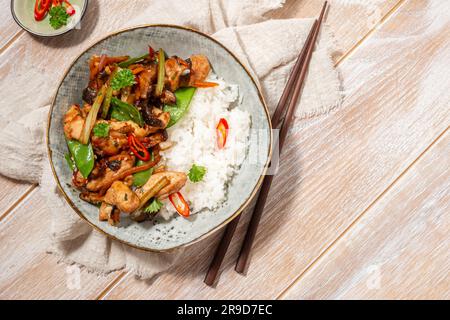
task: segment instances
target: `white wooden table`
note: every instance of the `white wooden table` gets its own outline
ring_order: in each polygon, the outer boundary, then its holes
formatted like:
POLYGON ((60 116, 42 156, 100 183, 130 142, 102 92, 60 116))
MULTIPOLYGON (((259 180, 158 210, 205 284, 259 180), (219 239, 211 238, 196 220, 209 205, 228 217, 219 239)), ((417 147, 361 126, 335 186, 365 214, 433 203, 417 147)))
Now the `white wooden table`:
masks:
MULTIPOLYGON (((334 57, 346 87, 344 106, 328 115, 301 122, 298 130, 290 135, 282 160, 281 171, 275 179, 272 195, 269 199, 256 241, 250 271, 245 277, 234 272, 233 266, 248 217, 243 217, 224 264, 219 286, 213 289, 202 283, 208 262, 221 234, 188 249, 191 258, 152 281, 141 281, 126 272, 116 272, 101 277, 80 269, 80 287, 71 285, 71 279, 78 271, 57 263, 57 258, 46 253, 49 214, 37 186, 0 178, 0 298, 70 299, 79 298, 93 299, 222 298, 314 299, 319 298, 450 298, 450 156, 450 81, 448 66, 450 62, 449 1, 431 0, 379 0, 370 10, 354 1, 332 0, 327 22, 335 34, 340 53, 334 57)), ((83 26, 89 33, 73 32, 62 40, 37 40, 16 26, 8 10, 0 11, 0 65, 2 103, 29 103, 30 97, 5 97, 5 85, 26 86, 25 71, 18 62, 13 73, 9 62, 26 55, 36 67, 42 69, 42 79, 59 78, 72 60, 91 43, 106 33, 124 27, 125 21, 109 18, 127 3, 129 15, 146 1, 120 1, 92 0, 83 26), (58 65, 40 65, 48 55, 58 60, 58 65)), ((309 17, 317 15, 322 4, 319 0, 288 0, 285 7, 272 13, 274 18, 309 17)), ((41 106, 49 103, 55 84, 48 84, 52 89, 31 98, 41 106)), ((9 0, 0 0, 8 6, 9 0)))

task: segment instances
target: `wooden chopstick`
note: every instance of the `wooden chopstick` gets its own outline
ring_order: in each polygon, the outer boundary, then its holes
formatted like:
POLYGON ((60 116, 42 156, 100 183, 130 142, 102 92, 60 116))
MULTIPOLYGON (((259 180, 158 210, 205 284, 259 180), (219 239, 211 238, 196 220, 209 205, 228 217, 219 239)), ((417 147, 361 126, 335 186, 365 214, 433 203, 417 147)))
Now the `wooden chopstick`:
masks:
MULTIPOLYGON (((281 117, 285 114, 287 105, 286 103, 295 84, 296 79, 299 75, 303 63, 305 59, 308 47, 312 39, 317 22, 317 19, 313 25, 304 46, 301 51, 291 72, 287 83, 271 120, 273 129, 279 129, 281 117)), ((212 286, 215 281, 228 248, 240 219, 240 215, 239 215, 227 225, 226 229, 218 246, 205 278, 204 282, 208 285, 212 286)))
POLYGON ((317 20, 315 20, 306 40, 305 44, 302 49, 292 70, 287 83, 285 87, 275 110, 272 116, 271 120, 273 129, 280 129, 282 116, 286 114, 288 98, 289 98, 291 94, 297 79, 299 76, 301 69, 306 57, 307 50, 310 45, 314 32, 317 26, 317 20))
MULTIPOLYGON (((307 49, 312 39, 317 23, 316 19, 304 45, 291 72, 287 83, 278 103, 275 111, 272 116, 271 120, 273 129, 279 129, 282 116, 287 112, 287 104, 286 103, 290 95, 301 70, 301 68, 306 57, 307 49)), ((239 215, 228 224, 219 244, 215 252, 214 256, 204 280, 205 284, 212 286, 216 279, 222 263, 232 239, 240 219, 240 215, 239 215)))
MULTIPOLYGON (((305 60, 303 64, 298 78, 295 84, 291 99, 289 103, 285 118, 282 125, 279 137, 279 151, 281 152, 288 132, 291 126, 299 97, 303 87, 304 82, 312 55, 327 6, 327 2, 325 2, 322 10, 310 44, 307 51, 305 60)), ((265 204, 271 185, 273 178, 273 174, 265 177, 255 208, 248 227, 247 231, 236 265, 235 270, 240 273, 244 273, 247 270, 252 247, 263 211, 265 204)))
MULTIPOLYGON (((308 52, 308 48, 314 47, 315 40, 312 42, 314 34, 318 33, 319 26, 316 19, 313 25, 303 48, 300 53, 292 70, 290 76, 271 120, 273 129, 280 129, 282 116, 286 113, 287 102, 298 79, 306 58, 308 52)), ((240 215, 228 224, 220 242, 217 248, 214 256, 204 280, 205 284, 212 286, 215 281, 228 248, 240 219, 240 215)), ((327 2, 325 3, 320 16, 322 21, 327 2)), ((273 176, 266 176, 264 182, 270 178, 270 184, 266 183, 270 186, 273 176)), ((258 198, 258 202, 260 202, 260 198, 264 191, 261 187, 260 197, 258 198)), ((268 190, 267 190, 265 197, 267 199, 268 190)))

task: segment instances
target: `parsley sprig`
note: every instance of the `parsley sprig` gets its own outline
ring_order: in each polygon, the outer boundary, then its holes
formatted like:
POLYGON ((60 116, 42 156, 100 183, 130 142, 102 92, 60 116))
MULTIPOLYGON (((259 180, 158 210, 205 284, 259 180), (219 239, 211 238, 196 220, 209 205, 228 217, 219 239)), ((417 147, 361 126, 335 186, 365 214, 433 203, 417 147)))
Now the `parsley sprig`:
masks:
POLYGON ((50 17, 49 21, 50 25, 55 29, 58 29, 66 25, 70 16, 66 11, 66 9, 61 5, 57 6, 53 6, 49 11, 49 15, 50 17))
POLYGON ((194 163, 189 171, 188 176, 190 180, 191 181, 195 183, 198 182, 202 181, 207 171, 206 167, 202 166, 198 166, 195 164, 194 163))
POLYGON ((144 212, 152 214, 157 212, 162 208, 163 204, 163 203, 156 198, 154 198, 151 202, 144 210, 144 212))
POLYGON ((118 71, 114 77, 111 82, 111 86, 113 90, 119 90, 125 87, 131 86, 135 84, 135 77, 130 69, 122 69, 118 71))

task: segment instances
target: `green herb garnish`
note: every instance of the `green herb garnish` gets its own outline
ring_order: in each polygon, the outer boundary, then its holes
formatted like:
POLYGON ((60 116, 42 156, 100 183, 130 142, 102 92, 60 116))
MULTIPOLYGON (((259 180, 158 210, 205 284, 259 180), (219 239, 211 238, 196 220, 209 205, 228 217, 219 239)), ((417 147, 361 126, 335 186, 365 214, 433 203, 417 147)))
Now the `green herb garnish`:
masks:
POLYGON ((156 198, 154 198, 151 202, 144 210, 144 212, 152 214, 157 212, 161 209, 164 204, 156 198))
POLYGON ((206 167, 202 166, 198 166, 195 164, 194 163, 189 171, 188 176, 190 180, 191 181, 195 183, 201 181, 206 173, 207 170, 206 167))
POLYGON ((135 84, 135 77, 130 69, 120 69, 122 70, 118 71, 114 77, 111 82, 111 86, 113 90, 119 90, 126 87, 131 86, 135 84))
POLYGON ((98 123, 94 126, 93 131, 94 135, 98 137, 108 137, 109 135, 109 130, 110 128, 108 123, 101 122, 99 123, 98 123))
POLYGON ((62 6, 53 6, 49 11, 50 20, 49 21, 50 25, 55 29, 58 29, 66 25, 70 16, 66 11, 66 9, 62 6))

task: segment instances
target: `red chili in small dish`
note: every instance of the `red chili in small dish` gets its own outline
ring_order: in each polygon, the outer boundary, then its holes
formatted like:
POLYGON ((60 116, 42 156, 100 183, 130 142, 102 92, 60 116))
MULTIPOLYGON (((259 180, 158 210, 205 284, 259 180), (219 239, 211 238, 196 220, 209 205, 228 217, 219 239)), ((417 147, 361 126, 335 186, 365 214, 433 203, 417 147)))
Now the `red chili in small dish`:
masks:
POLYGON ((69 14, 71 16, 75 14, 76 13, 75 9, 72 5, 68 0, 63 0, 66 5, 66 10, 67 14, 69 14))
POLYGON ((34 9, 34 16, 36 21, 40 21, 44 19, 48 12, 50 8, 51 2, 51 0, 36 0, 35 6, 34 9))

